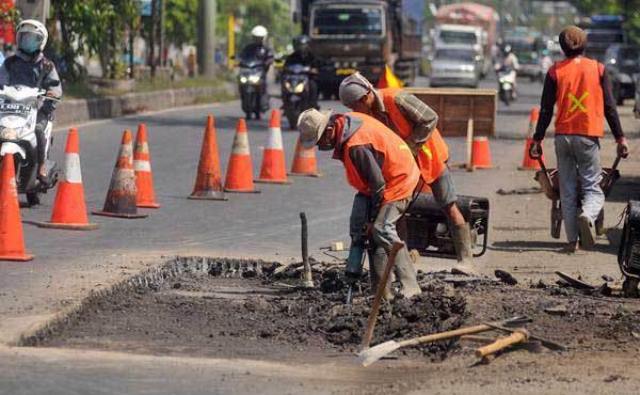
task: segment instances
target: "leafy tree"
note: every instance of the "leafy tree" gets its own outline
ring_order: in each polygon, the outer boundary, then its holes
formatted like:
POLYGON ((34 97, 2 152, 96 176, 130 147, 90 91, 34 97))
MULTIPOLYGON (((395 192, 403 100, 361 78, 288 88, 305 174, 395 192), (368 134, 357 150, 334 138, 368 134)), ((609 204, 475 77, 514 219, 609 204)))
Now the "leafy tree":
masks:
POLYGON ((165 34, 168 41, 176 45, 189 44, 195 44, 197 39, 197 27, 198 5, 198 0, 166 0, 165 8, 166 12, 165 21, 165 34))

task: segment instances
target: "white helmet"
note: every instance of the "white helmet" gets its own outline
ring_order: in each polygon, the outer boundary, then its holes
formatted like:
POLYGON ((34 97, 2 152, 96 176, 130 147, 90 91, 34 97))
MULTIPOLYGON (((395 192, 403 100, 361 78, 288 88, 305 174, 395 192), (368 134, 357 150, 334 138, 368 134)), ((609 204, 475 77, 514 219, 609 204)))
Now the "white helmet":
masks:
POLYGON ((44 24, 36 20, 31 19, 20 22, 16 29, 16 41, 18 49, 26 54, 31 55, 43 50, 45 48, 48 38, 48 32, 44 24))
POLYGON ((268 36, 268 31, 265 27, 261 25, 257 25, 252 29, 251 34, 253 37, 258 38, 264 39, 268 36))

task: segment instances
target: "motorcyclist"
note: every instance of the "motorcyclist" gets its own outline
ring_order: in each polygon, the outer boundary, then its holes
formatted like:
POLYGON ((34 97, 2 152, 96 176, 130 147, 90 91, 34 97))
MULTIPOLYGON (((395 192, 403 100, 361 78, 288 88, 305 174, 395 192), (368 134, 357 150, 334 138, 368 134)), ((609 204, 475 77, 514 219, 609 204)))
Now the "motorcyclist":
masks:
MULTIPOLYGON (((0 69, 0 86, 9 85, 22 85, 30 87, 43 89, 47 91, 46 95, 59 100, 62 96, 62 90, 59 76, 54 63, 44 56, 43 52, 48 39, 48 31, 42 23, 36 20, 24 20, 16 28, 17 53, 6 58, 0 69)), ((56 104, 55 100, 44 100, 38 111, 35 130, 37 146, 38 181, 48 185, 47 173, 45 165, 46 154, 45 150, 46 144, 44 133, 48 122, 52 121, 56 104)))
POLYGON ((503 47, 503 56, 501 62, 496 65, 495 68, 497 72, 501 71, 508 72, 512 74, 513 84, 513 93, 514 99, 517 95, 517 72, 520 68, 519 62, 517 56, 513 53, 511 45, 508 44, 503 47))
POLYGON ((305 35, 300 35, 294 38, 293 43, 294 52, 292 53, 286 58, 284 66, 285 70, 288 66, 296 64, 310 67, 312 71, 309 76, 309 93, 311 106, 317 109, 319 108, 317 103, 318 95, 318 86, 315 77, 317 73, 316 69, 319 65, 319 60, 310 52, 310 38, 305 35))
MULTIPOLYGON (((253 59, 262 63, 264 67, 263 70, 263 78, 262 78, 264 90, 266 93, 266 80, 267 74, 274 60, 274 53, 272 49, 267 46, 267 41, 268 31, 263 25, 257 25, 251 30, 252 42, 244 47, 240 54, 240 60, 253 59)), ((261 97, 261 105, 263 110, 268 109, 268 95, 264 93, 261 97)))

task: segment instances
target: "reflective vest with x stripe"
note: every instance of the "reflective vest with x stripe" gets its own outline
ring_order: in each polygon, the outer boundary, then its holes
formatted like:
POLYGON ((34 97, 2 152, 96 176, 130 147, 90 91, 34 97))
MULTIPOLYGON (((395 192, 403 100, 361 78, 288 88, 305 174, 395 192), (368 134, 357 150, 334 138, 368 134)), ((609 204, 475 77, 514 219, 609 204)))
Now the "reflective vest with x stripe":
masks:
POLYGON ((555 63, 549 72, 551 78, 555 79, 557 88, 556 95, 556 106, 557 110, 555 126, 556 134, 563 134, 580 135, 592 137, 602 137, 604 133, 604 96, 601 81, 604 71, 604 66, 597 61, 581 56, 579 56, 555 63))

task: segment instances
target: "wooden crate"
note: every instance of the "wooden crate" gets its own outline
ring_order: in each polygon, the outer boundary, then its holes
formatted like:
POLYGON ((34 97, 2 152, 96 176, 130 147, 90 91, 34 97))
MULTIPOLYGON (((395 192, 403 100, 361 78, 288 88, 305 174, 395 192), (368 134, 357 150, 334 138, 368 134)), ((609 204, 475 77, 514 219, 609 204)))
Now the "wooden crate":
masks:
POLYGON ((496 98, 497 94, 496 90, 490 89, 439 88, 405 88, 407 92, 412 93, 436 111, 439 116, 438 128, 443 136, 466 136, 468 119, 474 118, 474 136, 494 136, 497 107, 496 98))

